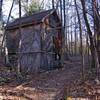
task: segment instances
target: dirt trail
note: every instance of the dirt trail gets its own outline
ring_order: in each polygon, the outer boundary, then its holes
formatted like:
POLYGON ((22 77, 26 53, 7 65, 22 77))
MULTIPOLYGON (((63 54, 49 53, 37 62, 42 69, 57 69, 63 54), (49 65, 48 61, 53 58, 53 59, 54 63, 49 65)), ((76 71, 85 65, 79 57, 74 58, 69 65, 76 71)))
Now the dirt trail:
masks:
POLYGON ((0 100, 4 100, 2 99, 8 100, 6 99, 13 100, 54 100, 55 98, 59 93, 59 92, 63 91, 63 88, 65 84, 68 85, 66 84, 71 84, 75 81, 76 77, 80 77, 80 66, 79 66, 76 64, 75 63, 73 67, 73 63, 69 62, 66 62, 64 68, 46 72, 44 73, 42 73, 36 76, 33 76, 33 79, 29 79, 31 78, 27 76, 25 82, 24 82, 20 85, 17 86, 17 84, 13 82, 14 83, 9 84, 9 87, 8 85, 0 86, 0 100))
MULTIPOLYGON (((19 86, 17 81, 13 81, 12 83, 1 86, 0 87, 0 100, 64 100, 60 98, 64 93, 65 92, 64 89, 67 88, 71 88, 71 86, 74 87, 76 81, 80 79, 81 77, 81 68, 80 64, 74 62, 68 61, 66 61, 64 67, 64 68, 57 70, 59 69, 54 70, 39 74, 40 75, 32 76, 33 77, 27 76, 25 79, 19 86)), ((70 99, 73 100, 81 100, 79 99, 70 99)), ((91 99, 86 99, 89 100, 91 99)), ((83 100, 85 100, 84 98, 83 100)))

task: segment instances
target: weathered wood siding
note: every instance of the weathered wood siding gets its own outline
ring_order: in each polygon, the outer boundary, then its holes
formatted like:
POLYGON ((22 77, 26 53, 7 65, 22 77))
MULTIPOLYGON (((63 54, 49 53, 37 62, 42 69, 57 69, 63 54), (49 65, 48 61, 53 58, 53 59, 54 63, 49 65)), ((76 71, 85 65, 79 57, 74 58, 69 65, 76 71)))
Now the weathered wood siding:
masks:
POLYGON ((13 53, 18 52, 19 41, 19 37, 18 30, 9 30, 11 31, 7 31, 6 34, 6 42, 8 50, 9 53, 13 53))
MULTIPOLYGON (((54 50, 54 46, 56 43, 54 45, 54 38, 55 38, 59 39, 58 30, 54 29, 51 29, 52 27, 50 25, 54 25, 52 26, 55 27, 56 27, 56 23, 54 19, 53 18, 52 16, 50 20, 47 20, 50 22, 49 25, 44 24, 44 23, 36 25, 32 25, 25 27, 24 26, 21 30, 21 40, 22 38, 21 44, 22 42, 21 48, 20 61, 19 59, 20 63, 21 69, 22 74, 31 74, 35 72, 38 72, 40 69, 40 67, 46 69, 47 69, 54 66, 54 62, 55 58, 54 57, 54 53, 58 53, 55 51, 54 50), (44 52, 41 52, 42 51, 44 52)), ((12 52, 18 52, 19 42, 19 29, 15 29, 17 30, 8 30, 6 33, 7 40, 7 44, 8 52, 14 53, 12 52)))
POLYGON ((40 51, 41 49, 41 48, 40 44, 41 46, 40 41, 40 30, 39 29, 35 29, 35 28, 31 26, 31 27, 24 29, 22 29, 22 45, 21 52, 27 52, 23 54, 22 53, 20 61, 21 67, 21 71, 22 73, 26 73, 30 74, 31 73, 38 72, 40 67, 40 53, 36 52, 32 52, 35 51, 40 51))
MULTIPOLYGON (((30 74, 34 72, 38 72, 40 65, 40 53, 31 53, 34 51, 39 51, 41 50, 40 41, 41 40, 40 37, 40 24, 38 25, 25 27, 21 29, 21 36, 22 42, 21 40, 22 45, 21 46, 20 61, 19 63, 20 63, 21 70, 22 74, 30 74)), ((10 61, 12 60, 16 60, 16 58, 11 55, 14 55, 15 52, 18 52, 19 42, 19 30, 17 29, 15 30, 10 30, 6 32, 6 36, 7 46, 9 54, 9 58, 11 58, 10 61)), ((18 54, 16 54, 17 59, 18 58, 18 54)), ((12 61, 11 63, 13 64, 12 61)))
POLYGON ((52 55, 53 51, 53 40, 52 36, 53 36, 52 32, 43 30, 41 32, 41 49, 42 51, 46 51, 48 53, 42 53, 41 56, 42 56, 41 63, 41 67, 47 69, 48 69, 48 67, 52 66, 53 58, 53 53, 52 55))
MULTIPOLYGON (((48 69, 54 66, 54 59, 55 61, 54 56, 55 52, 54 51, 54 44, 53 37, 57 37, 58 39, 58 35, 57 30, 52 30, 50 26, 43 24, 43 26, 41 32, 41 49, 42 51, 46 51, 48 53, 42 53, 41 56, 42 56, 41 63, 41 67, 44 69, 48 69)), ((52 21, 54 21, 53 18, 52 21)))

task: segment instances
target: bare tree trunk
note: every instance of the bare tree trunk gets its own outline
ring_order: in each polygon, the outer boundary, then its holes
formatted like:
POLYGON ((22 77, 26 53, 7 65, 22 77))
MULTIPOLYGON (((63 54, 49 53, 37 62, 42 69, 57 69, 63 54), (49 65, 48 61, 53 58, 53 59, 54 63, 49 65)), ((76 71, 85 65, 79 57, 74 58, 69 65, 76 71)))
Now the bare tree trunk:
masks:
POLYGON ((2 23, 2 6, 3 0, 0 0, 0 26, 2 23))
POLYGON ((69 48, 69 53, 71 56, 71 44, 70 33, 68 29, 68 36, 69 48))
MULTIPOLYGON (((67 30, 68 30, 68 46, 69 56, 71 53, 71 49, 70 42, 71 44, 70 39, 70 37, 69 26, 67 30)), ((67 20, 68 26, 69 24, 69 20, 67 20)))
MULTIPOLYGON (((0 0, 0 40, 2 37, 1 38, 2 34, 1 36, 2 33, 2 6, 3 0, 0 0)), ((0 53, 1 55, 2 50, 1 48, 0 53)), ((0 41, 1 43, 1 39, 0 41)), ((1 45, 1 44, 0 43, 0 45, 1 45)))
POLYGON ((77 53, 77 38, 76 27, 76 16, 75 18, 75 29, 74 27, 75 31, 75 47, 74 45, 75 52, 75 56, 77 53))
POLYGON ((63 6, 64 18, 64 30, 66 27, 66 17, 65 6, 65 0, 63 0, 63 6))
MULTIPOLYGON (((21 30, 21 0, 19 0, 19 48, 18 49, 20 53, 21 51, 21 44, 22 46, 21 42, 22 43, 21 30)), ((21 68, 20 64, 20 60, 21 54, 19 54, 17 58, 17 62, 15 62, 15 67, 16 77, 19 81, 20 77, 20 75, 19 77, 21 69, 20 66, 21 68)), ((16 56, 17 56, 17 55, 16 54, 16 56)))
POLYGON ((76 0, 75 1, 75 5, 77 13, 78 20, 80 33, 80 50, 81 56, 82 68, 82 74, 83 78, 85 78, 84 73, 84 59, 83 46, 83 41, 82 30, 82 26, 79 13, 76 2, 76 0))
POLYGON ((88 40, 88 34, 86 34, 86 48, 87 50, 88 62, 91 67, 90 58, 90 51, 89 53, 90 49, 90 48, 88 40))
POLYGON ((65 2, 66 4, 65 0, 63 0, 63 8, 64 20, 64 34, 63 32, 64 36, 64 46, 65 58, 68 59, 68 48, 66 42, 67 33, 66 24, 66 15, 65 2), (65 53, 65 51, 66 51, 66 52, 65 53))
POLYGON ((100 63, 100 19, 98 7, 98 2, 96 0, 92 0, 93 13, 94 21, 94 31, 95 35, 94 33, 95 39, 95 43, 97 52, 96 55, 97 57, 96 59, 96 63, 97 67, 96 65, 97 78, 99 75, 99 69, 100 65, 99 67, 100 63), (99 64, 98 65, 98 63, 99 63, 99 64))
MULTIPOLYGON (((6 29, 8 25, 11 14, 13 8, 14 2, 16 0, 13 0, 11 8, 9 14, 6 25, 5 30, 7 30, 6 29)), ((5 33, 6 32, 4 31, 2 43, 2 47, 3 45, 3 43, 5 39, 5 33)))
POLYGON ((62 0, 60 0, 60 12, 61 16, 60 14, 61 18, 61 23, 62 21, 62 0))
POLYGON ((99 75, 98 74, 99 64, 98 55, 95 45, 92 34, 88 21, 86 14, 86 9, 84 0, 81 0, 81 2, 83 9, 83 15, 87 29, 90 40, 90 46, 92 59, 92 68, 94 68, 94 66, 97 70, 97 78, 99 75))
MULTIPOLYGON (((66 29, 66 34, 65 32, 66 36, 66 44, 67 54, 68 52, 68 34, 69 30, 67 26, 65 29, 66 29)), ((65 18, 66 16, 65 21, 66 19, 65 23, 66 23, 65 26, 68 25, 68 8, 66 10, 66 14, 65 18), (66 22, 66 21, 67 21, 67 22, 66 22)))
POLYGON ((72 26, 72 17, 71 19, 71 54, 73 57, 73 37, 72 26))
POLYGON ((5 63, 10 66, 10 63, 8 57, 8 50, 6 46, 5 37, 5 31, 8 25, 11 14, 12 9, 14 4, 14 0, 13 0, 9 14, 6 25, 5 29, 3 33, 3 37, 1 46, 4 47, 5 47, 5 63))
MULTIPOLYGON (((66 30, 66 20, 65 7, 65 0, 63 0, 63 8, 64 20, 64 47, 65 45, 65 40, 66 38, 65 36, 66 32, 65 34, 66 30)), ((65 47, 64 48, 65 50, 65 47)))
POLYGON ((100 63, 100 19, 99 21, 100 17, 97 15, 99 15, 98 6, 98 4, 96 0, 92 0, 93 11, 94 23, 94 30, 95 36, 94 34, 95 38, 95 43, 96 45, 99 58, 99 65, 100 63))
MULTIPOLYGON (((3 0, 0 0, 0 39, 1 39, 2 29, 2 8, 3 0)), ((1 40, 0 40, 0 41, 1 41, 1 40)))
POLYGON ((56 8, 54 6, 54 0, 52 0, 52 9, 56 8))
POLYGON ((95 68, 95 57, 94 59, 95 55, 95 44, 94 43, 92 34, 88 21, 86 14, 86 9, 84 0, 81 0, 82 5, 83 9, 83 15, 87 29, 90 40, 90 46, 92 59, 92 67, 95 68))

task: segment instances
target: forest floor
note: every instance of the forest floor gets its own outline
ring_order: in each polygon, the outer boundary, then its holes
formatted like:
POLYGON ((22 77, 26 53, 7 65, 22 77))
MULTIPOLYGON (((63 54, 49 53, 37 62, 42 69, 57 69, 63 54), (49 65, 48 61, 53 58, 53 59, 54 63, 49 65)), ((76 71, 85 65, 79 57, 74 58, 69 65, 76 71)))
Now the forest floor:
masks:
POLYGON ((13 71, 12 73, 8 71, 8 70, 2 62, 2 60, 0 60, 0 100, 100 100, 100 83, 94 81, 94 76, 90 77, 91 76, 88 70, 89 68, 88 64, 86 62, 85 67, 85 77, 86 77, 83 81, 82 79, 80 57, 71 57, 72 60, 70 61, 65 61, 64 66, 62 69, 59 69, 53 70, 38 74, 39 75, 31 76, 27 75, 26 78, 19 82, 15 79, 13 71))

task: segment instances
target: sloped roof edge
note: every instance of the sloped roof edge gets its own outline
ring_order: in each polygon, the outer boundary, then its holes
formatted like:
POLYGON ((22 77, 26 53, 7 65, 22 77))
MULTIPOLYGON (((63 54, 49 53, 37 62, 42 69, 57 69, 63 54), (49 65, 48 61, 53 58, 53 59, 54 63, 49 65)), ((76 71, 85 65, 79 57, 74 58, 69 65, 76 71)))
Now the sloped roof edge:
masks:
MULTIPOLYGON (((21 27, 28 26, 34 24, 34 25, 37 24, 42 23, 44 19, 50 15, 51 14, 53 14, 53 10, 55 13, 55 9, 49 9, 51 10, 47 10, 35 13, 29 16, 23 17, 21 19, 21 27)), ((13 22, 9 23, 7 27, 7 30, 14 29, 19 27, 19 18, 17 19, 13 22)))

